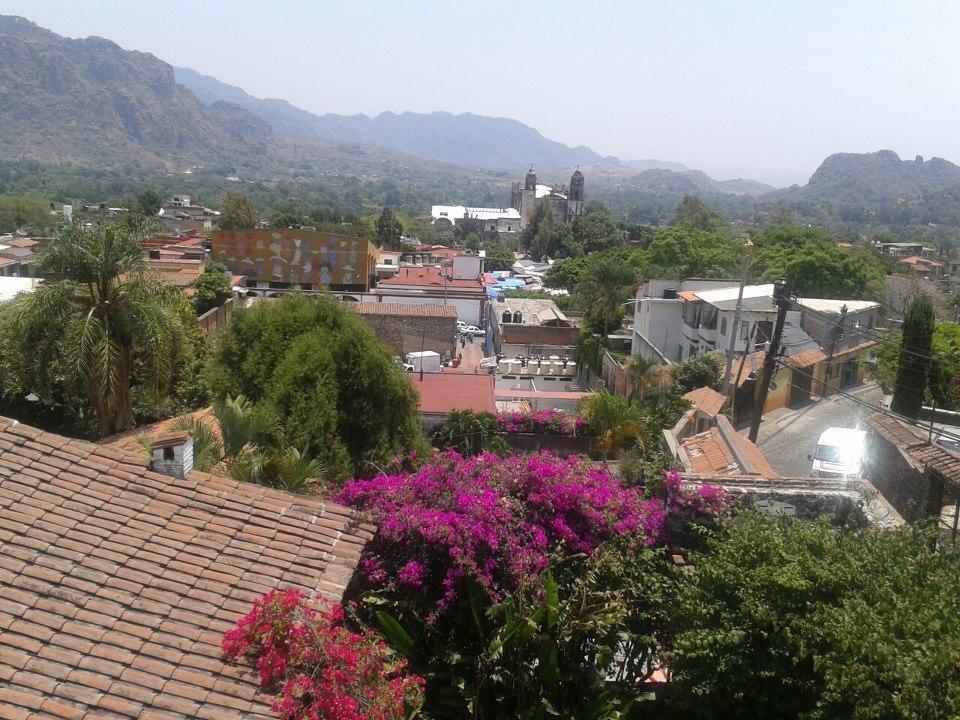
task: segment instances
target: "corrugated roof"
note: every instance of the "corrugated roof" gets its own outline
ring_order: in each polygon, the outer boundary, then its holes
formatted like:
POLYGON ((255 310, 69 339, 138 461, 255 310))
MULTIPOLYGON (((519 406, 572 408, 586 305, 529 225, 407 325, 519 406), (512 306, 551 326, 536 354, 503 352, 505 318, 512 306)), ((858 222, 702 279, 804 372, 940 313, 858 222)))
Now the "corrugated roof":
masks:
POLYGON ((377 315, 411 317, 441 317, 456 318, 458 314, 456 308, 452 305, 414 304, 364 302, 347 304, 362 315, 377 315))
POLYGON ((454 410, 471 410, 475 412, 496 412, 494 389, 494 377, 490 375, 475 375, 463 373, 443 372, 441 373, 425 373, 421 381, 419 373, 409 373, 412 383, 419 396, 419 412, 429 414, 446 414, 454 410))
POLYGON ((261 690, 253 667, 226 663, 219 644, 224 632, 251 608, 253 600, 275 587, 290 587, 339 599, 374 528, 362 522, 354 511, 321 500, 194 472, 182 480, 151 472, 144 457, 40 431, 7 419, 0 419, 0 544, 0 679, 0 717, 125 718, 184 720, 203 717, 260 720, 271 717, 271 697, 261 690))

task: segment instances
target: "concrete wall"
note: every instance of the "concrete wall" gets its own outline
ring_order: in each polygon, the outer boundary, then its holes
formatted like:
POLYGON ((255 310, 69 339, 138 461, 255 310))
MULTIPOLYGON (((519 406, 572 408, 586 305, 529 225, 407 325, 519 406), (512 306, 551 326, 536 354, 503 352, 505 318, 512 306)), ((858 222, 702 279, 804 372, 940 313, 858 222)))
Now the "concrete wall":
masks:
POLYGON ((662 362, 661 358, 647 347, 648 343, 670 361, 680 360, 679 347, 683 342, 681 329, 683 301, 676 299, 669 299, 643 298, 637 305, 634 318, 635 351, 647 360, 662 362), (637 334, 642 335, 646 342, 636 339, 637 334))
POLYGON ((545 354, 569 355, 577 348, 578 330, 574 327, 561 327, 508 324, 504 324, 497 319, 493 319, 494 347, 499 354, 503 346, 509 346, 509 350, 502 350, 507 354, 516 354, 517 350, 526 349, 521 353, 526 355, 537 354, 543 354, 540 349, 545 348, 555 348, 545 354))
POLYGON ((909 523, 922 517, 931 491, 930 479, 923 469, 915 464, 901 453, 897 447, 875 432, 868 432, 867 449, 867 458, 864 468, 864 475, 883 496, 909 523))
POLYGON ((209 338, 220 329, 225 326, 233 309, 236 302, 234 298, 229 298, 221 305, 211 309, 197 318, 197 322, 209 338))

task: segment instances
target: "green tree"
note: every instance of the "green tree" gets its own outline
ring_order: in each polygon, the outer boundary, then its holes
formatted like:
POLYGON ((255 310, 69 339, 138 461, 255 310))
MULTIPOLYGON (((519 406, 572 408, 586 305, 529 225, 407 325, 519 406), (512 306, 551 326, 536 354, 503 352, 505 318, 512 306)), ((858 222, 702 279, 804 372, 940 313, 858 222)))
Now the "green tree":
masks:
POLYGON ((422 442, 416 410, 416 395, 406 375, 393 363, 391 350, 381 343, 355 312, 331 298, 291 296, 235 311, 229 325, 217 335, 213 361, 209 371, 209 383, 219 396, 243 394, 256 403, 267 402, 277 417, 283 432, 291 438, 289 443, 330 464, 329 472, 337 471, 337 442, 345 448, 353 470, 366 472, 388 463, 394 457, 420 447, 422 442))
MULTIPOLYGON (((931 348, 931 360, 928 383, 928 389, 931 397, 939 408, 955 410, 960 409, 960 324, 952 322, 938 322, 934 329, 931 348)), ((875 362, 873 375, 885 392, 892 393, 896 385, 903 336, 897 335, 886 340, 872 352, 875 362)))
POLYGON ((163 200, 157 191, 152 188, 148 188, 137 194, 137 206, 143 215, 149 217, 156 216, 162 206, 163 200))
POLYGON ((232 295, 232 289, 230 285, 228 271, 224 266, 218 263, 206 263, 203 271, 190 285, 194 288, 193 303, 197 315, 201 315, 213 308, 220 306, 232 295))
POLYGON ((638 278, 636 269, 619 261, 615 255, 605 255, 590 263, 580 277, 574 290, 583 306, 587 308, 586 317, 588 329, 602 338, 619 328, 625 315, 624 305, 631 295, 638 278))
POLYGON ((521 246, 529 252, 532 257, 538 260, 546 257, 559 258, 574 257, 582 254, 582 250, 576 243, 569 225, 554 215, 552 205, 546 201, 540 201, 537 206, 534 214, 521 236, 521 246))
POLYGON ((707 230, 720 220, 719 215, 697 198, 692 196, 685 196, 677 207, 673 223, 675 225, 686 225, 701 230, 707 230))
POLYGON ((376 222, 376 242, 380 247, 390 249, 399 249, 401 242, 401 236, 403 232, 403 226, 389 207, 384 207, 379 217, 376 222))
POLYGON ((647 253, 647 262, 659 271, 681 278, 688 277, 721 277, 734 276, 742 246, 718 232, 704 230, 688 225, 679 225, 658 230, 651 241, 647 253))
POLYGON ((943 610, 960 606, 960 557, 954 548, 936 545, 935 532, 912 528, 890 531, 840 529, 823 522, 771 519, 743 513, 711 537, 707 551, 691 557, 697 572, 687 574, 673 620, 675 635, 665 661, 672 671, 672 717, 719 718, 783 718, 787 720, 831 720, 835 718, 950 718, 960 715, 960 614, 943 610))
POLYGON ((51 204, 44 198, 29 194, 23 195, 0 194, 0 232, 5 233, 18 230, 37 231, 44 231, 55 224, 55 218, 51 214, 51 204))
POLYGON ((769 226, 757 239, 753 270, 762 280, 769 281, 780 278, 790 278, 792 290, 801 297, 825 297, 858 299, 876 296, 882 287, 885 274, 883 264, 870 253, 861 249, 838 247, 834 235, 826 229, 801 226, 769 226))
POLYGON ((622 364, 631 385, 631 393, 641 400, 651 390, 660 387, 669 376, 669 370, 665 367, 648 360, 637 354, 631 354, 622 364))
POLYGON ((928 296, 920 295, 915 298, 907 310, 904 319, 896 382, 891 403, 891 411, 912 418, 917 418, 923 403, 924 395, 926 391, 931 362, 932 341, 935 324, 933 305, 928 296))
POLYGON ((586 213, 575 221, 572 232, 574 242, 581 247, 583 252, 587 254, 611 249, 620 244, 621 234, 611 216, 605 209, 586 213))
POLYGON ((669 369, 674 392, 679 395, 704 386, 717 390, 721 389, 725 364, 725 357, 723 351, 715 351, 694 356, 684 361, 672 364, 669 369))
POLYGON ((505 455, 507 451, 506 444, 499 434, 499 428, 496 416, 490 412, 451 411, 442 423, 435 428, 431 436, 432 445, 440 450, 453 449, 465 456, 471 456, 484 452, 492 452, 505 455))
POLYGON ((649 419, 643 414, 640 404, 629 398, 611 393, 605 389, 601 389, 579 400, 578 407, 581 415, 596 436, 597 447, 605 458, 611 456, 616 457, 625 449, 632 447, 639 447, 644 451, 650 450, 654 440, 649 419))
POLYGON ((255 206, 249 199, 238 193, 228 193, 223 201, 220 209, 219 227, 223 230, 251 230, 257 227, 259 220, 259 215, 255 206))
POLYGON ((484 268, 486 272, 501 271, 510 271, 515 261, 515 257, 513 253, 502 245, 498 243, 489 243, 484 246, 485 254, 484 268))
POLYGON ((179 311, 180 290, 165 286, 145 275, 141 246, 146 234, 132 231, 128 225, 100 226, 90 229, 77 222, 59 228, 56 235, 39 256, 37 270, 63 279, 59 282, 44 285, 17 300, 12 308, 15 331, 25 355, 33 356, 37 381, 44 387, 53 382, 73 382, 84 386, 102 435, 128 430, 135 425, 130 381, 135 367, 142 368, 141 381, 159 396, 168 393, 182 338, 186 333, 183 316, 179 311), (67 378, 51 378, 47 370, 59 364, 52 358, 65 358, 67 378))

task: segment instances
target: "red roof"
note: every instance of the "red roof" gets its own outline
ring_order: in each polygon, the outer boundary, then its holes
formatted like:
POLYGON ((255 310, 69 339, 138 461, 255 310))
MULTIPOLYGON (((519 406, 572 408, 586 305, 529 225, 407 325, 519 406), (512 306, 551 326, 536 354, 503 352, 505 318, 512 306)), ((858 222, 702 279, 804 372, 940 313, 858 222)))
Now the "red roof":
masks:
POLYGON ((248 664, 224 662, 220 639, 261 594, 276 587, 291 587, 339 599, 374 528, 362 522, 355 512, 313 496, 298 495, 191 471, 183 480, 152 472, 146 457, 48 433, 0 417, 0 630, 0 718, 127 718, 177 720, 200 718, 269 719, 271 696, 260 689, 256 673, 248 664))
POLYGON ((419 412, 429 414, 446 414, 454 410, 471 410, 475 412, 496 412, 494 389, 494 377, 490 375, 476 375, 442 372, 444 373, 424 373, 422 382, 419 373, 410 373, 413 388, 419 393, 419 412))
POLYGON ((0 238, 0 244, 6 245, 19 248, 31 248, 40 244, 40 241, 29 238, 18 238, 0 238))
POLYGON ((474 289, 483 292, 483 285, 479 277, 475 279, 453 279, 448 275, 443 275, 437 267, 402 267, 393 277, 379 281, 378 286, 415 286, 441 288, 445 287, 454 288, 474 289))
POLYGON ((681 397, 687 400, 696 408, 709 417, 714 417, 718 415, 723 406, 726 401, 726 396, 707 386, 705 386, 690 391, 681 397))

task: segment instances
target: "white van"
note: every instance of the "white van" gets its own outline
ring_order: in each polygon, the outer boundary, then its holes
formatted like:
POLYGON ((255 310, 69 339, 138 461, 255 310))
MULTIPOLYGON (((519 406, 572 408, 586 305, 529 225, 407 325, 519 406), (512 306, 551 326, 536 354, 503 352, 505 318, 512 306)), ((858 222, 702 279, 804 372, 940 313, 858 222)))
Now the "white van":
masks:
POLYGON ((811 455, 812 463, 811 475, 815 477, 859 477, 862 471, 862 465, 865 453, 866 437, 865 431, 851 428, 830 427, 820 435, 815 454, 811 455))

